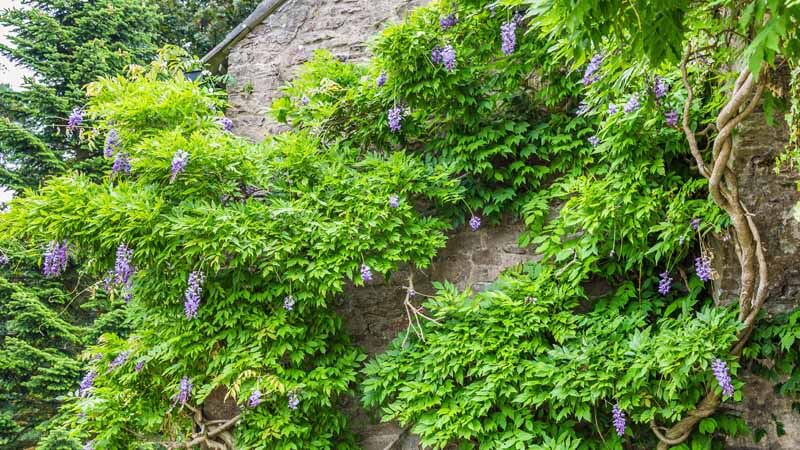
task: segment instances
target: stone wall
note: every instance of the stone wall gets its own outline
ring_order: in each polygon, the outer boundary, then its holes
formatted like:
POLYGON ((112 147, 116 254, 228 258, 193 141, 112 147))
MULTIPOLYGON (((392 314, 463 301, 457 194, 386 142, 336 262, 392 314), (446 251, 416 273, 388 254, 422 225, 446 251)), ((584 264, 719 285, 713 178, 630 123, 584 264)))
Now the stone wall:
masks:
MULTIPOLYGON (((460 289, 470 288, 475 291, 482 290, 498 276, 503 269, 519 264, 536 257, 524 249, 517 247, 517 240, 523 229, 523 224, 507 221, 502 225, 495 227, 485 227, 475 232, 464 230, 450 236, 447 246, 438 254, 430 268, 424 271, 415 271, 413 275, 415 291, 428 295, 435 292, 430 282, 448 280, 460 289)), ((393 273, 388 280, 377 279, 367 287, 347 287, 336 310, 344 317, 346 329, 358 344, 371 356, 383 351, 394 337, 407 329, 408 321, 404 307, 404 303, 409 274, 408 267, 393 273)), ((380 424, 375 415, 363 410, 357 401, 351 401, 346 405, 351 417, 351 427, 359 435, 363 450, 416 450, 418 446, 416 437, 405 432, 395 424, 380 424)))
MULTIPOLYGON (((797 186, 800 177, 796 171, 783 171, 777 175, 774 170, 776 160, 788 141, 788 131, 785 123, 769 125, 762 111, 756 111, 738 128, 734 141, 732 167, 737 176, 741 200, 753 217, 763 241, 769 272, 769 294, 764 308, 770 315, 800 307, 800 218, 796 206, 800 198, 797 186)), ((768 434, 756 444, 749 436, 730 441, 728 448, 744 450, 762 449, 767 450, 800 449, 800 415, 793 411, 790 400, 776 396, 769 382, 750 374, 744 374, 742 378, 746 383, 743 403, 729 405, 731 409, 741 413, 753 430, 760 429, 768 434), (783 427, 785 434, 779 436, 778 423, 783 427)), ((715 281, 713 294, 719 304, 728 304, 738 299, 740 268, 731 239, 720 236, 710 241, 713 257, 713 264, 720 277, 715 281)))
POLYGON ((282 128, 268 115, 272 101, 279 95, 279 88, 292 78, 296 68, 311 57, 315 49, 327 49, 342 60, 364 60, 368 57, 367 40, 393 21, 399 21, 408 10, 426 3, 426 0, 289 0, 230 49, 228 60, 228 71, 237 81, 229 90, 230 108, 228 114, 233 119, 235 128, 239 134, 258 139, 282 128))
MULTIPOLYGON (((229 72, 238 81, 229 91, 230 107, 228 114, 234 121, 236 133, 257 139, 281 129, 268 115, 272 100, 278 96, 280 87, 292 78, 297 67, 308 59, 316 49, 325 48, 343 60, 363 60, 368 57, 367 40, 390 22, 398 20, 411 8, 424 4, 427 0, 289 0, 229 51, 229 72)), ((796 188, 797 173, 773 174, 774 161, 786 141, 786 126, 767 126, 763 113, 757 112, 746 121, 737 132, 733 166, 738 175, 742 200, 752 213, 764 239, 770 267, 770 293, 766 308, 772 314, 800 305, 800 209, 795 208, 800 196, 796 188)), ((431 280, 448 280, 463 288, 481 289, 496 278, 502 269, 532 258, 525 250, 515 247, 522 226, 515 223, 507 223, 499 227, 455 233, 429 270, 414 274, 416 290, 423 293, 432 292, 431 280)), ((349 287, 341 298, 338 308, 351 335, 371 356, 382 351, 398 332, 405 331, 407 320, 403 304, 408 269, 396 272, 387 280, 378 280, 365 289, 349 287)), ((800 449, 800 417, 791 411, 791 401, 775 397, 769 382, 745 374, 744 403, 728 406, 743 414, 753 429, 760 428, 768 433, 758 444, 747 438, 728 442, 728 449, 800 449), (785 434, 778 436, 776 422, 782 423, 785 434)), ((394 424, 379 424, 376 417, 362 410, 355 400, 346 405, 353 419, 352 424, 366 450, 417 450, 417 440, 394 424)), ((719 277, 714 286, 714 296, 721 303, 731 302, 737 295, 738 266, 731 240, 713 239, 710 243, 719 277)))

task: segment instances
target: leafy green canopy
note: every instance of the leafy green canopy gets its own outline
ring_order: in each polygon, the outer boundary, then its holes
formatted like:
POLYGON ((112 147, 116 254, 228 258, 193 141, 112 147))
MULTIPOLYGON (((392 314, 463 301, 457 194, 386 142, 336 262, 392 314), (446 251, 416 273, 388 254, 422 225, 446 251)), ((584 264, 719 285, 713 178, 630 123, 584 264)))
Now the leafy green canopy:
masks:
POLYGON ((133 172, 112 174, 97 184, 79 173, 53 179, 42 189, 16 201, 2 219, 2 233, 15 233, 39 245, 51 240, 69 239, 70 250, 91 276, 99 277, 115 265, 114 252, 122 242, 132 248, 136 271, 126 312, 134 332, 127 341, 108 333, 91 350, 90 369, 98 373, 89 394, 73 400, 67 408, 73 436, 94 440, 96 448, 138 448, 145 440, 184 440, 191 431, 188 409, 174 402, 183 376, 194 385, 188 404, 198 406, 217 388, 227 389, 243 410, 235 441, 244 448, 349 448, 353 446, 335 400, 349 389, 363 356, 340 330, 342 322, 326 306, 350 278, 357 280, 362 263, 376 272, 386 272, 402 262, 425 267, 445 241, 443 233, 449 224, 433 216, 421 217, 414 208, 420 200, 434 207, 457 200, 460 192, 446 168, 425 166, 418 158, 402 152, 364 154, 337 144, 325 145, 307 133, 287 134, 256 145, 222 130, 215 112, 223 106, 217 95, 162 69, 162 61, 156 61, 150 70, 134 69, 129 78, 106 78, 90 86, 89 115, 118 129, 122 145, 129 154, 133 172), (185 317, 184 293, 190 272, 206 274, 196 319, 185 317), (172 158, 181 149, 189 154, 187 166, 170 183, 172 158), (257 389, 263 394, 261 406, 246 409, 243 402, 257 389), (126 351, 131 352, 123 364, 109 370, 110 362, 126 351), (399 207, 389 207, 389 195, 399 195, 399 207), (291 410, 287 398, 297 396, 300 407, 291 410), (283 304, 288 295, 297 303, 289 310, 283 304))
POLYGON ((86 160, 100 153, 91 139, 78 139, 83 127, 68 135, 65 127, 71 111, 85 102, 84 86, 100 77, 121 73, 129 64, 145 62, 153 56, 158 45, 157 29, 160 17, 152 3, 135 0, 104 0, 88 2, 80 0, 35 0, 26 3, 25 8, 4 10, 0 14, 0 24, 10 28, 9 44, 0 44, 0 52, 17 64, 34 72, 20 91, 0 90, 0 151, 4 157, 0 166, 0 186, 17 191, 39 185, 46 176, 61 173, 68 167, 100 171, 99 160, 86 160))

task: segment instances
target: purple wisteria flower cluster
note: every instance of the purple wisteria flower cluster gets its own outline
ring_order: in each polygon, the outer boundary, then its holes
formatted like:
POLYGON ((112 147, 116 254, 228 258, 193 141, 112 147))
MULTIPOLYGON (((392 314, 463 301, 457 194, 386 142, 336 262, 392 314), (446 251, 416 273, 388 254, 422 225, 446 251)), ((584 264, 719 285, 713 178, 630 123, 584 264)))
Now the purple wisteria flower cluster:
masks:
POLYGON ((403 107, 396 105, 388 110, 387 115, 389 127, 392 132, 399 132, 402 127, 401 123, 403 118, 404 112, 403 107))
POLYGON ((617 402, 612 408, 613 424, 615 428, 616 432, 620 437, 624 435, 626 427, 626 417, 624 412, 620 408, 617 402))
POLYGON ((137 362, 134 369, 137 373, 141 371, 143 368, 145 361, 143 360, 141 360, 137 362))
POLYGON ((217 124, 221 127, 223 131, 228 132, 232 130, 233 128, 233 122, 230 118, 226 117, 222 117, 217 120, 217 124))
POLYGON ((8 264, 10 261, 9 257, 7 255, 0 253, 0 266, 4 266, 8 264))
POLYGON ((584 85, 588 86, 598 80, 600 79, 599 74, 596 73, 602 65, 603 59, 603 54, 596 54, 591 58, 589 63, 586 68, 582 80, 584 85))
POLYGON ((476 231, 480 228, 481 224, 481 217, 473 214, 470 219, 468 224, 472 231, 476 231))
POLYGON ((712 277, 712 269, 710 264, 711 262, 709 258, 704 255, 695 259, 695 267, 697 275, 703 282, 711 281, 712 277))
POLYGON ((82 108, 75 107, 68 118, 67 125, 67 133, 70 134, 82 124, 84 119, 84 112, 82 108))
POLYGON ((690 224, 691 228, 695 231, 699 231, 699 227, 702 221, 700 218, 695 218, 691 220, 690 224))
POLYGON ((458 19, 455 13, 452 13, 446 16, 441 16, 439 19, 439 23, 442 30, 446 30, 454 26, 458 23, 458 19))
POLYGON ((110 158, 114 153, 116 149, 120 142, 120 138, 118 133, 116 129, 111 129, 108 133, 105 140, 104 147, 104 156, 110 158))
POLYGON ((669 274, 670 273, 666 271, 660 274, 660 278, 661 277, 659 282, 658 291, 662 296, 666 296, 670 292, 672 283, 672 279, 669 274))
POLYGON ((304 94, 301 98, 301 103, 303 106, 307 106, 310 102, 310 98, 305 95, 304 94))
POLYGON ((623 110, 626 114, 629 113, 633 112, 640 108, 640 104, 638 99, 639 98, 635 95, 630 98, 628 102, 624 105, 623 110))
POLYGON ((118 152, 115 157, 112 167, 112 176, 120 173, 129 174, 131 170, 131 165, 129 159, 129 155, 124 152, 118 152))
POLYGON ((260 390, 256 389, 251 394, 248 399, 248 404, 247 402, 248 407, 253 408, 257 407, 261 402, 261 394, 260 390))
POLYGON ((612 114, 616 114, 618 111, 618 106, 612 103, 608 105, 608 113, 614 115, 612 114))
POLYGON ((44 254, 43 273, 45 277, 56 277, 66 270, 68 259, 68 244, 67 240, 60 242, 52 240, 44 254))
POLYGON ((679 117, 678 113, 676 110, 672 110, 665 113, 665 122, 667 126, 673 127, 677 126, 679 117))
POLYGON ((178 150, 174 153, 171 165, 171 170, 170 183, 173 183, 179 174, 184 171, 187 165, 189 157, 189 153, 183 150, 178 150))
POLYGON ((595 147, 599 145, 601 141, 600 142, 600 138, 596 135, 593 135, 587 139, 590 144, 595 147))
POLYGON ((89 441, 83 446, 83 450, 94 450, 94 441, 89 441))
POLYGON ((284 309, 288 311, 292 311, 296 302, 295 298, 291 295, 287 295, 289 296, 285 296, 283 305, 284 309))
POLYGON ((726 362, 716 358, 712 363, 712 371, 722 391, 723 395, 728 396, 732 396, 734 393, 734 389, 726 362))
POLYGON ((387 81, 388 80, 388 76, 386 72, 382 71, 379 75, 376 80, 376 86, 379 87, 383 87, 387 81))
POLYGON ((190 399, 193 386, 190 380, 186 375, 181 380, 180 384, 179 391, 173 398, 174 401, 173 406, 179 403, 183 406, 190 399))
POLYGON ((298 408, 300 401, 299 397, 293 392, 290 392, 287 397, 287 403, 289 408, 293 410, 295 410, 298 408))
POLYGON ((373 277, 371 270, 371 268, 367 265, 362 263, 360 269, 360 273, 362 281, 366 283, 372 281, 373 277))
POLYGON ((449 44, 443 47, 435 47, 431 52, 431 56, 433 63, 438 65, 440 64, 444 66, 448 71, 454 70, 456 65, 456 54, 454 48, 449 44))
POLYGON ((501 47, 502 52, 506 55, 511 55, 515 51, 516 41, 516 31, 517 21, 513 20, 501 25, 501 38, 502 42, 501 47))
POLYGON ((399 197, 396 195, 390 195, 389 200, 389 206, 392 208, 398 208, 399 206, 399 197))
POLYGON ((656 76, 653 88, 654 96, 655 94, 656 99, 660 99, 666 96, 668 92, 669 88, 664 79, 660 77, 656 76))
POLYGON ((122 365, 126 362, 129 357, 131 353, 130 351, 123 351, 112 360, 109 365, 109 371, 110 371, 122 365))
POLYGON ((87 372, 79 384, 79 387, 77 393, 77 397, 87 397, 93 387, 94 381, 98 374, 95 370, 91 370, 87 372))
POLYGON ((187 288, 185 292, 185 315, 187 319, 191 319, 196 318, 201 299, 202 289, 202 285, 205 280, 205 276, 202 272, 194 271, 189 274, 187 288))

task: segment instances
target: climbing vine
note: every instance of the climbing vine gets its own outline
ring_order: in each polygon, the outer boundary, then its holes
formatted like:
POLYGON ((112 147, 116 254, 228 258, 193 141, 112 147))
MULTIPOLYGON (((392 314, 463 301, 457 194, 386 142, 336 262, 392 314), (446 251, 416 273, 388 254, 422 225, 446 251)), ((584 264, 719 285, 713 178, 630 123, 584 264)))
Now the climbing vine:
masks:
POLYGON ((418 10, 377 36, 369 64, 350 64, 318 51, 273 104, 272 114, 294 129, 255 144, 235 136, 218 93, 186 80, 163 57, 148 68, 133 67, 127 77, 104 79, 89 86, 90 103, 73 121, 91 120, 106 137, 107 177, 99 184, 78 173, 50 180, 46 186, 15 201, 0 227, 42 250, 45 275, 57 278, 71 261, 79 261, 96 288, 123 302, 131 337, 106 334, 86 352, 86 374, 64 412, 64 429, 97 448, 192 448, 354 448, 356 444, 337 402, 358 385, 365 405, 378 409, 385 420, 399 420, 431 447, 567 449, 590 448, 722 448, 721 438, 747 432, 744 422, 718 405, 742 400, 740 369, 760 356, 778 359, 786 394, 795 393, 796 313, 757 327, 769 283, 761 236, 740 196, 730 163, 735 128, 762 103, 777 105, 772 73, 792 62, 794 34, 788 30, 796 5, 726 2, 695 9, 685 2, 627 2, 613 15, 593 2, 440 0, 418 10), (358 373, 365 356, 350 343, 330 305, 348 283, 365 285, 403 264, 426 268, 452 229, 473 230, 513 218, 526 224, 519 243, 536 251, 538 260, 508 270, 484 292, 459 291, 443 280, 433 292, 416 292, 411 270, 404 305, 409 328, 358 373), (710 293, 717 277, 711 241, 734 242, 741 265, 740 296, 728 306, 716 304, 710 293), (642 35, 642 19, 676 33, 659 43, 642 35), (208 400, 221 397, 233 413, 216 418, 208 400), (708 17, 731 17, 706 25, 708 17))

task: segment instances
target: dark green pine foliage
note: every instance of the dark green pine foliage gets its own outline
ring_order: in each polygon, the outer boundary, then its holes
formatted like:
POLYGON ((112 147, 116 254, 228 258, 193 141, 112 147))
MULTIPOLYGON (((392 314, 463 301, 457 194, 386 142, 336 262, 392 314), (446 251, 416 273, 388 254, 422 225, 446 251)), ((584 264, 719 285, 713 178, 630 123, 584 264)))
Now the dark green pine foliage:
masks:
POLYGON ((30 69, 34 74, 20 91, 0 90, 0 150, 3 159, 0 169, 0 185, 16 190, 38 186, 43 177, 72 168, 91 171, 101 163, 94 157, 102 151, 88 132, 83 133, 86 139, 80 140, 77 131, 70 136, 65 133, 65 126, 70 112, 85 102, 84 86, 99 77, 119 73, 130 64, 149 60, 157 46, 160 17, 152 3, 132 0, 101 0, 89 2, 78 0, 36 0, 24 2, 24 8, 7 10, 0 13, 0 25, 10 26, 9 45, 0 45, 0 52, 19 65, 30 69))
POLYGON ((0 448, 9 449, 26 448, 35 443, 43 433, 47 432, 60 404, 61 397, 76 389, 85 363, 77 359, 77 355, 87 344, 95 342, 100 334, 110 329, 120 330, 121 309, 115 307, 114 312, 106 313, 111 306, 104 296, 93 302, 83 301, 82 285, 74 274, 63 280, 51 281, 38 274, 39 256, 5 239, 2 243, 3 255, 9 261, 0 268, 0 390, 0 448))
MULTIPOLYGON (((46 177, 74 169, 90 174, 100 174, 103 136, 95 136, 88 130, 78 130, 69 137, 64 131, 71 110, 85 103, 85 85, 99 77, 119 73, 131 64, 150 60, 159 41, 158 26, 161 19, 154 4, 137 0, 103 0, 88 2, 77 0, 25 1, 22 9, 0 11, 0 25, 10 26, 9 45, 0 45, 0 53, 34 73, 19 92, 0 86, 0 185, 23 195, 23 189, 38 187, 46 177)), ((66 282, 45 280, 40 274, 40 249, 23 251, 5 236, 0 248, 10 262, 0 268, 0 449, 30 448, 49 430, 62 397, 77 387, 85 362, 76 359, 79 352, 87 343, 94 343, 101 332, 110 329, 118 330, 118 312, 94 320, 110 306, 103 298, 99 303, 87 302, 87 293, 77 274, 71 273, 66 282)), ((60 437, 52 436, 50 448, 71 448, 60 437)))

